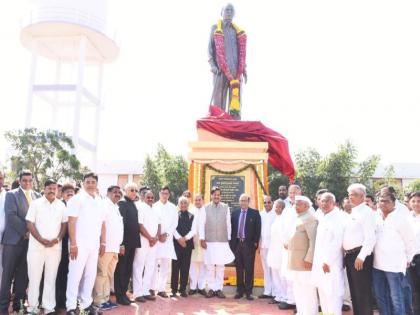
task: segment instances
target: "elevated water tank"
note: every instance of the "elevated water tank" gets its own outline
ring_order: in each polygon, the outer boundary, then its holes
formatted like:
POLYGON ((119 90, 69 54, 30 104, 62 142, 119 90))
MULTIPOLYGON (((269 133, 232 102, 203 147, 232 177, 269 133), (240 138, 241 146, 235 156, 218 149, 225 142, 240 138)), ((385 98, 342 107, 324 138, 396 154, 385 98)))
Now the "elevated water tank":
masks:
POLYGON ((87 63, 105 63, 112 62, 118 56, 119 48, 117 44, 115 31, 111 30, 107 18, 108 0, 28 0, 29 13, 22 19, 21 42, 25 47, 41 56, 51 59, 63 62, 77 62, 79 58, 79 49, 81 37, 85 37, 87 41, 85 55, 87 63))

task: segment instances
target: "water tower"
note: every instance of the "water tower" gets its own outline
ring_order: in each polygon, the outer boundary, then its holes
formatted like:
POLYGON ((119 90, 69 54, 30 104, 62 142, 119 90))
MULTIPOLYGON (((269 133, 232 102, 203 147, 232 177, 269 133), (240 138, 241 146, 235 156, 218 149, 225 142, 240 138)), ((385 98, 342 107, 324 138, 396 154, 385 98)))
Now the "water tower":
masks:
POLYGON ((100 113, 103 108, 102 96, 103 64, 112 62, 117 58, 119 51, 114 32, 110 31, 107 19, 108 0, 29 0, 29 14, 24 18, 21 33, 21 43, 32 52, 32 58, 25 126, 29 127, 33 126, 33 109, 37 109, 37 103, 42 99, 43 105, 47 104, 51 110, 51 123, 48 128, 61 129, 57 124, 58 118, 64 118, 69 125, 67 132, 71 135, 76 148, 74 153, 80 153, 82 147, 91 155, 93 169, 96 168, 100 113), (86 109, 93 110, 93 117, 89 119, 90 127, 93 127, 91 140, 87 140, 81 129, 81 123, 86 109), (52 74, 48 80, 40 83, 39 77, 44 76, 46 72, 52 74), (64 74, 63 67, 71 70, 72 75, 64 74), (87 69, 95 74, 87 80, 87 69), (42 57, 43 66, 40 66, 39 57, 42 57))

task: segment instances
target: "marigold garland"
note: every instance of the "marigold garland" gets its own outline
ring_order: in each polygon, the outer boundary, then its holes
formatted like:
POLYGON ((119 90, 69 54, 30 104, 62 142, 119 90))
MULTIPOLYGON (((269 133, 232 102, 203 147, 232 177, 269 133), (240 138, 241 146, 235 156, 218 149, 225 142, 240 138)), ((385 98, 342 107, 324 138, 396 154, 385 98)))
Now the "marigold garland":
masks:
POLYGON ((231 23, 236 32, 238 43, 239 58, 238 63, 238 67, 236 75, 236 78, 232 75, 229 68, 228 68, 225 54, 224 39, 224 35, 222 25, 222 20, 218 20, 216 29, 214 32, 214 38, 216 53, 216 58, 219 66, 226 77, 229 81, 230 86, 232 90, 231 101, 229 107, 229 113, 235 116, 239 116, 240 110, 240 83, 241 77, 244 72, 245 68, 246 52, 246 44, 247 38, 246 33, 242 30, 235 24, 231 23))

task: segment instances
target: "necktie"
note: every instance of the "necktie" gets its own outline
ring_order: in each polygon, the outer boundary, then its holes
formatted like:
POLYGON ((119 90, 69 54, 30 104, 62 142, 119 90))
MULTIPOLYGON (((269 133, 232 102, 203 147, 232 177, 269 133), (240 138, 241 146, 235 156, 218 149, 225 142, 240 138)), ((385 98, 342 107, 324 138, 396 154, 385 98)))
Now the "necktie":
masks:
POLYGON ((32 198, 30 193, 31 192, 26 190, 24 191, 26 199, 28 203, 28 205, 30 205, 32 200, 32 198))
POLYGON ((240 239, 244 239, 245 238, 244 231, 245 219, 246 215, 246 211, 242 210, 241 213, 240 221, 239 226, 239 237, 240 239))

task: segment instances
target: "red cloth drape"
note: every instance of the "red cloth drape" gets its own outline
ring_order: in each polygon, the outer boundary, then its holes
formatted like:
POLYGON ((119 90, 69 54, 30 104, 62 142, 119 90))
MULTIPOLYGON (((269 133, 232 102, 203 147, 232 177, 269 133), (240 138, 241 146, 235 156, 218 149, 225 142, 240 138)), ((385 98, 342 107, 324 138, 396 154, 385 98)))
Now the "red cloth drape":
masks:
POLYGON ((260 121, 244 121, 234 120, 233 117, 217 107, 210 106, 209 111, 209 116, 197 121, 197 127, 208 131, 223 137, 231 139, 253 142, 268 142, 269 163, 275 168, 288 177, 291 182, 293 182, 295 175, 295 170, 294 165, 289 153, 288 140, 283 136, 277 132, 265 126, 260 121))

